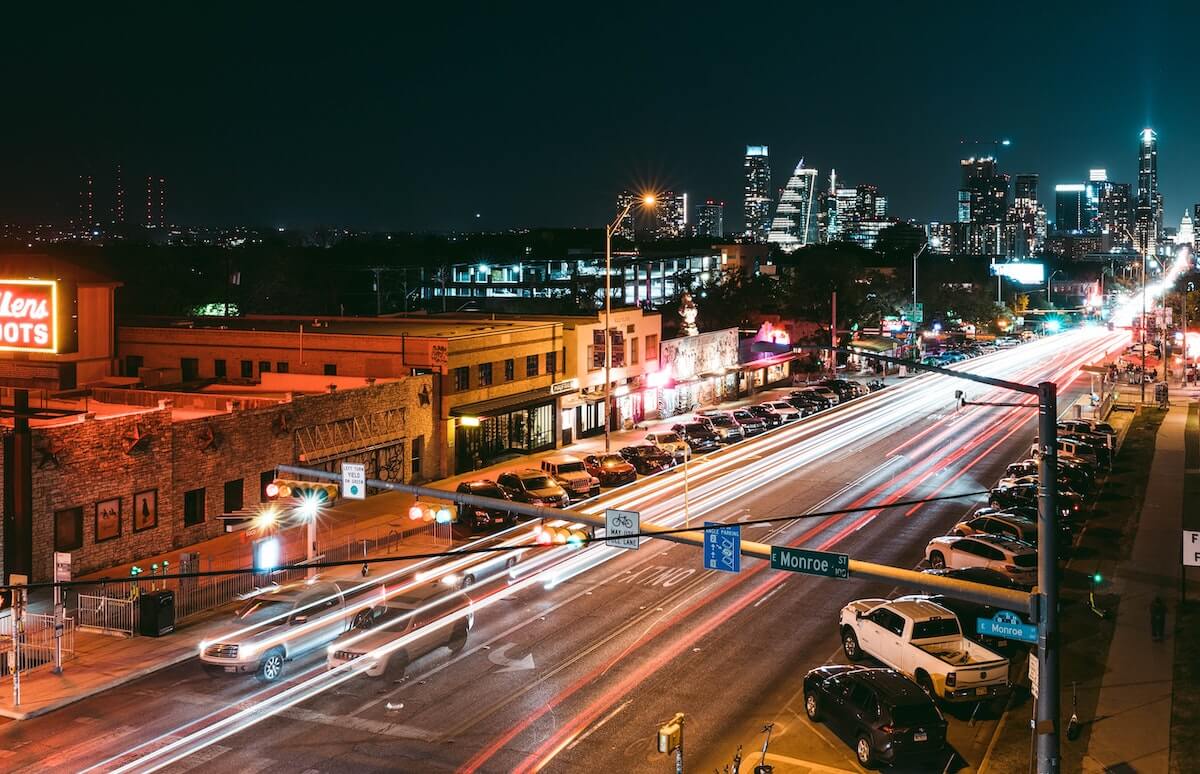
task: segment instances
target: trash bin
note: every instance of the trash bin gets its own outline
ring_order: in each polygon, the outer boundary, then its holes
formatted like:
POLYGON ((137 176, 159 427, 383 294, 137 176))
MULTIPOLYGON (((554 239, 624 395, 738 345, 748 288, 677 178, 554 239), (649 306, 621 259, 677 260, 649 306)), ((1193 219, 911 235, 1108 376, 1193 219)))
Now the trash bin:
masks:
POLYGON ((175 594, 173 590, 143 591, 138 599, 139 611, 138 633, 143 636, 158 637, 172 632, 175 627, 175 594))

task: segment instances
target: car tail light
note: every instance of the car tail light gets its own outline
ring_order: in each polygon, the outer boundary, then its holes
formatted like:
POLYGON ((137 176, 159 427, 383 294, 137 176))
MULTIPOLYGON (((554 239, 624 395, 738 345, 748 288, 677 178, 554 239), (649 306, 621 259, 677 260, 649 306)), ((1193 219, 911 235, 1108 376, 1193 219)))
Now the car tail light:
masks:
POLYGON ((891 734, 896 730, 895 727, 889 724, 880 727, 881 731, 887 734, 891 734))
POLYGON ((946 686, 951 687, 956 687, 956 672, 948 672, 945 678, 945 682, 946 686))

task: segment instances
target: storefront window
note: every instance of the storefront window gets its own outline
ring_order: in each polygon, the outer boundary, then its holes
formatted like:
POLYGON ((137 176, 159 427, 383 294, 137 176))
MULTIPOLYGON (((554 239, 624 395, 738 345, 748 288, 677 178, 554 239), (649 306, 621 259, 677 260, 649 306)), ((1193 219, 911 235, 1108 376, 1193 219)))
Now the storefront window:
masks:
POLYGON ((480 386, 490 386, 492 383, 492 362, 479 364, 478 369, 480 386))
POLYGON ((461 472, 477 469, 490 464, 496 457, 508 453, 529 453, 554 448, 556 429, 555 405, 551 400, 538 406, 516 409, 510 412, 481 419, 478 427, 459 426, 456 430, 456 470, 461 472))

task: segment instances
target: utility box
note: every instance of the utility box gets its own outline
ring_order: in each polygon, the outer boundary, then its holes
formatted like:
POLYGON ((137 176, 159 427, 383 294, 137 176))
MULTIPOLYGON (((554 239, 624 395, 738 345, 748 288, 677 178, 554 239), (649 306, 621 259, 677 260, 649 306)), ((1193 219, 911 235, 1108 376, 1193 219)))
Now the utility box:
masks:
POLYGON ((175 625, 175 594, 173 590, 143 591, 138 598, 139 612, 138 634, 144 636, 159 637, 174 631, 175 625))

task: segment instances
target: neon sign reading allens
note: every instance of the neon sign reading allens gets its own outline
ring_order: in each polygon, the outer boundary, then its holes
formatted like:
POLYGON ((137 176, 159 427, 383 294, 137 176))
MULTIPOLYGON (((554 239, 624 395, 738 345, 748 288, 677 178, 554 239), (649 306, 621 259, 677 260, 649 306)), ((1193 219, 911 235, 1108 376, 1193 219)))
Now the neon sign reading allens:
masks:
POLYGON ((36 352, 57 352, 57 283, 51 280, 0 280, 0 350, 36 352))

